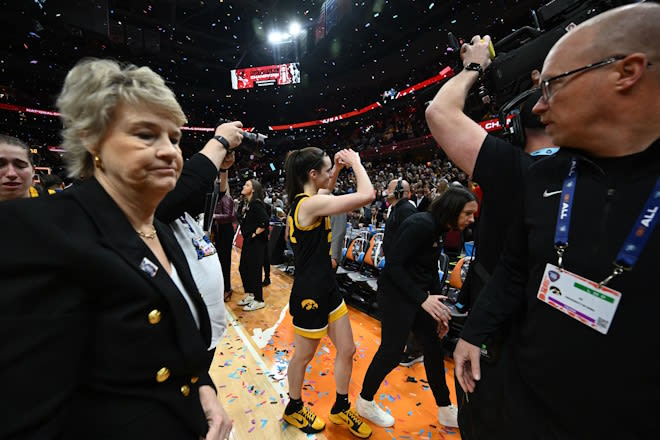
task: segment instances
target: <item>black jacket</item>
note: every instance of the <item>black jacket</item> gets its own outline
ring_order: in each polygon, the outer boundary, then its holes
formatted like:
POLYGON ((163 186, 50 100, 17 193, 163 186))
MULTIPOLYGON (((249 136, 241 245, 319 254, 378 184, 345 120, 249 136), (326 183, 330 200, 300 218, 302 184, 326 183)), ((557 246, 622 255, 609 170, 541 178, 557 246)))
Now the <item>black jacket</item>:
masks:
POLYGON ((268 241, 269 217, 264 204, 262 201, 252 200, 248 205, 241 221, 241 232, 243 239, 248 241, 253 240, 268 241), (265 229, 264 233, 259 234, 254 238, 252 238, 252 234, 260 227, 265 229))
POLYGON ((546 424, 562 438, 574 438, 567 435, 608 438, 619 434, 625 438, 654 438, 657 433, 655 416, 660 408, 660 383, 656 365, 649 356, 660 349, 658 339, 653 337, 657 311, 660 307, 656 276, 660 260, 660 228, 655 229, 634 268, 614 279, 608 286, 623 293, 608 334, 603 335, 553 308, 536 298, 546 263, 558 264, 554 243, 555 225, 559 207, 559 194, 572 157, 578 157, 578 177, 570 224, 569 246, 564 256, 564 269, 597 282, 606 278, 612 271, 615 258, 632 228, 660 174, 660 141, 656 141, 644 152, 626 157, 603 159, 589 158, 572 149, 562 149, 555 155, 532 164, 523 180, 522 214, 513 216, 511 230, 501 262, 471 311, 461 335, 467 341, 478 346, 513 313, 522 309, 523 320, 516 354, 522 380, 547 418, 546 424), (619 352, 627 356, 634 371, 619 376, 616 357, 619 352), (605 417, 604 408, 617 409, 617 417, 605 417))
POLYGON ((428 196, 424 195, 422 199, 419 202, 417 206, 417 211, 420 212, 426 212, 430 206, 431 202, 430 198, 428 196))
POLYGON ((391 247, 391 243, 401 223, 411 215, 417 213, 416 207, 410 203, 408 198, 402 198, 393 206, 386 222, 382 245, 386 260, 386 264, 391 247))
POLYGON ((406 218, 393 235, 391 242, 391 250, 386 259, 386 263, 378 282, 379 291, 388 295, 393 294, 402 296, 410 302, 420 305, 427 299, 429 293, 438 295, 442 289, 438 275, 438 261, 442 248, 441 237, 442 231, 438 230, 430 213, 424 213, 416 213, 406 218))
POLYGON ((212 383, 208 374, 210 331, 208 312, 193 280, 182 251, 168 226, 156 220, 154 224, 166 254, 176 269, 197 310, 201 328, 197 328, 187 303, 157 259, 136 233, 121 210, 97 182, 92 180, 47 199, 4 202, 0 207, 0 223, 3 251, 0 255, 0 338, 3 342, 0 357, 0 375, 4 384, 3 409, 0 413, 0 437, 27 439, 77 438, 102 438, 130 422, 147 436, 152 426, 140 426, 140 411, 149 411, 151 418, 174 420, 193 435, 206 435, 207 424, 198 396, 198 386, 212 383), (146 259, 159 268, 153 277, 140 267, 146 259))

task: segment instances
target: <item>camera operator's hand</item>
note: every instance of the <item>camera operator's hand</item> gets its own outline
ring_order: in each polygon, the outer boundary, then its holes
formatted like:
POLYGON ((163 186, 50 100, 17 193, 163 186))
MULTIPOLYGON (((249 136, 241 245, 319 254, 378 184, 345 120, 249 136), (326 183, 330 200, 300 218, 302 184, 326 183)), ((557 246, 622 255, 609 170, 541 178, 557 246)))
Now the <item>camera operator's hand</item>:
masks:
POLYGON ((219 135, 225 138, 229 142, 230 150, 234 149, 240 145, 243 139, 243 124, 239 121, 233 121, 224 123, 218 126, 215 131, 215 136, 219 135))
POLYGON ((222 136, 229 145, 229 150, 225 147, 224 143, 215 138, 211 138, 202 149, 197 153, 205 156, 214 164, 217 169, 221 168, 225 169, 231 166, 224 163, 225 159, 234 154, 231 151, 240 145, 243 139, 242 123, 239 121, 233 121, 224 123, 218 126, 215 131, 214 136, 222 136))
POLYGON ((489 48, 492 39, 487 35, 482 38, 480 35, 475 35, 469 44, 467 43, 463 44, 460 53, 463 64, 465 66, 471 63, 476 63, 480 64, 484 72, 491 62, 489 48))

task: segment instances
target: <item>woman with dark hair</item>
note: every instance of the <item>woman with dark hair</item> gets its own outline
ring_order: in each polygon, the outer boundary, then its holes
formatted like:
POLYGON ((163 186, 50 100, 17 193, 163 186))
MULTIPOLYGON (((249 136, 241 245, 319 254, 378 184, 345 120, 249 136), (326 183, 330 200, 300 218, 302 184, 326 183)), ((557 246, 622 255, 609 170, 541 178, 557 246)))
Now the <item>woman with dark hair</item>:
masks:
POLYGON ((443 352, 440 339, 447 334, 450 311, 442 302, 445 297, 438 294, 442 288, 438 275, 438 260, 442 249, 443 235, 450 230, 462 230, 472 223, 478 206, 475 196, 467 190, 459 188, 451 188, 431 203, 428 211, 411 215, 404 221, 391 238, 391 250, 378 282, 378 302, 381 313, 381 343, 368 368, 356 406, 359 414, 379 426, 388 427, 394 425, 394 418, 375 403, 373 398, 385 377, 398 365, 411 329, 423 346, 425 367, 429 384, 438 407, 438 419, 441 424, 450 427, 457 427, 457 410, 451 403, 444 373, 443 352))
POLYGON ((307 433, 317 433, 324 429, 325 423, 302 402, 301 394, 306 368, 314 356, 321 338, 328 334, 336 348, 336 354, 334 370, 337 397, 328 417, 333 423, 347 425, 350 432, 357 437, 364 438, 371 436, 371 428, 360 419, 348 400, 348 392, 355 346, 347 308, 339 291, 332 266, 330 253, 331 235, 331 224, 329 216, 350 211, 372 202, 375 197, 374 189, 357 153, 352 150, 341 150, 335 155, 333 168, 330 158, 321 149, 310 147, 292 151, 286 159, 286 185, 290 206, 287 222, 288 235, 294 254, 295 276, 289 302, 290 312, 293 317, 295 350, 288 366, 289 400, 283 417, 285 421, 307 433), (340 171, 344 166, 353 168, 358 188, 354 193, 337 196, 331 194, 340 171))
POLYGON ((237 303, 242 306, 244 311, 254 311, 265 307, 261 277, 263 263, 267 245, 267 229, 269 225, 269 218, 263 200, 264 191, 261 184, 255 179, 249 179, 244 185, 240 194, 245 197, 245 210, 241 220, 241 233, 243 237, 243 242, 239 267, 239 271, 246 296, 237 303))

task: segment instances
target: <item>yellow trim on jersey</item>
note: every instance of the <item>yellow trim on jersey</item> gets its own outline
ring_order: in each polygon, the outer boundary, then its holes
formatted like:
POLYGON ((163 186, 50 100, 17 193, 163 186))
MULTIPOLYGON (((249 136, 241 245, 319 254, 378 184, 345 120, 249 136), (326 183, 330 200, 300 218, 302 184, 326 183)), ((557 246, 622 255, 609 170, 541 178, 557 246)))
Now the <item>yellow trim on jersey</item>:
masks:
POLYGON ((345 303, 342 299, 342 303, 334 310, 330 312, 328 319, 328 323, 331 323, 337 320, 348 313, 348 311, 345 303))
POLYGON ((313 330, 305 329, 298 327, 294 326, 294 332, 299 335, 305 337, 309 339, 322 339, 327 333, 327 326, 321 329, 313 330))
MULTIPOLYGON (((294 214, 294 222, 297 229, 304 231, 310 231, 314 229, 320 225, 321 223, 321 218, 319 217, 316 222, 311 225, 307 226, 300 226, 299 222, 298 221, 298 211, 300 207, 304 200, 301 200, 297 203, 296 208, 294 214)), ((310 197, 310 196, 306 194, 305 193, 306 197, 310 197)))
POLYGON ((297 243, 297 239, 294 236, 294 229, 293 220, 291 216, 290 215, 287 217, 287 221, 289 230, 289 238, 291 243, 297 243))

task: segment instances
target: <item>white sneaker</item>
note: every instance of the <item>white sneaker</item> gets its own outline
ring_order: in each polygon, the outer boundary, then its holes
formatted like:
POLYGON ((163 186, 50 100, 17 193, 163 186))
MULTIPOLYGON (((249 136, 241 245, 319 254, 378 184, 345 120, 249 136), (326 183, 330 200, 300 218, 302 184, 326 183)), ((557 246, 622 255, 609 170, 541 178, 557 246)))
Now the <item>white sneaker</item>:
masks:
POLYGON ((448 405, 450 406, 438 407, 438 422, 446 427, 458 428, 457 415, 458 417, 458 411, 457 407, 453 405, 448 405))
POLYGON ((245 311, 253 311, 261 309, 265 307, 265 303, 266 302, 253 300, 248 304, 243 307, 244 312, 245 311))
POLYGON ((394 425, 395 419, 389 414, 378 406, 378 404, 374 401, 368 401, 358 395, 356 403, 356 408, 359 415, 364 418, 381 427, 390 427, 394 425))
POLYGON ((244 298, 237 302, 239 303, 236 303, 240 306, 244 306, 250 303, 254 300, 254 295, 250 293, 247 293, 244 298))

